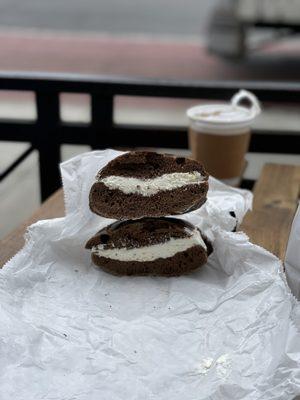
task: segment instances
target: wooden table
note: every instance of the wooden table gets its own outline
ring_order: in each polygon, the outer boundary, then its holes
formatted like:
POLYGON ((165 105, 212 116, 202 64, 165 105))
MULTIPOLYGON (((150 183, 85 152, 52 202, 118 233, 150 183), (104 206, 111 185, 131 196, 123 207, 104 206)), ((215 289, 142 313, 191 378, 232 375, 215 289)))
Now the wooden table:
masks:
MULTIPOLYGON (((283 260, 290 231, 292 221, 298 204, 300 191, 300 166, 296 166, 273 164, 266 164, 254 189, 254 198, 253 211, 247 214, 240 228, 242 230, 248 234, 251 241, 269 250, 283 260)), ((63 191, 59 190, 48 199, 33 215, 33 216, 0 241, 0 267, 8 260, 23 246, 24 242, 23 236, 27 226, 41 219, 46 219, 64 216, 63 191)))

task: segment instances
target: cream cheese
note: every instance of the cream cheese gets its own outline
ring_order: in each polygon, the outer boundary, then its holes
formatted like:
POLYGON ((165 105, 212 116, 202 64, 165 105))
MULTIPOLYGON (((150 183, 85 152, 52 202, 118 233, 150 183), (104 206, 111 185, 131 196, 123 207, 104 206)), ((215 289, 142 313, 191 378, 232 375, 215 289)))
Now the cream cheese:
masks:
POLYGON ((110 189, 113 190, 117 189, 126 194, 139 194, 143 196, 151 196, 163 190, 167 190, 167 191, 193 184, 199 184, 204 181, 204 177, 197 171, 181 173, 179 172, 167 174, 151 179, 143 179, 131 177, 117 176, 112 175, 98 180, 110 189))
POLYGON ((192 235, 184 238, 172 238, 162 243, 138 248, 114 248, 106 249, 101 244, 93 247, 92 252, 98 256, 121 261, 136 261, 143 262, 152 261, 161 258, 168 258, 173 256, 177 253, 182 252, 196 245, 200 245, 206 250, 206 246, 199 231, 196 228, 192 233, 192 235))

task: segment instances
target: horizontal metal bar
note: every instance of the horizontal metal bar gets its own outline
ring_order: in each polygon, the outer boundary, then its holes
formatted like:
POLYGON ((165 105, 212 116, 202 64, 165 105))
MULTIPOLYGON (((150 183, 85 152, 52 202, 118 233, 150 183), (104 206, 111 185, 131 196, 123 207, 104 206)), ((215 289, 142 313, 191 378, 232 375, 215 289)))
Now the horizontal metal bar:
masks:
MULTIPOLYGON (((156 128, 141 126, 119 125, 114 127, 108 139, 108 145, 115 146, 150 147, 181 148, 188 148, 188 137, 186 128, 170 127, 154 127, 156 128)), ((291 134, 286 132, 273 134, 267 131, 260 130, 259 132, 253 131, 249 148, 249 152, 262 153, 296 154, 300 154, 299 139, 299 135, 291 134)), ((99 136, 99 143, 101 143, 101 139, 99 136)))
MULTIPOLYGON (((93 141, 98 148, 125 146, 134 147, 158 147, 181 148, 187 148, 187 131, 185 128, 171 127, 158 127, 135 125, 114 125, 113 127, 104 129, 98 127, 98 135, 94 132, 94 128, 87 124, 70 123, 66 124, 62 124, 59 129, 59 139, 62 144, 78 144, 87 145, 91 144, 89 140, 91 130, 94 137, 93 141)), ((0 123, 0 133, 2 129, 0 123)), ((1 132, 0 134, 0 141, 1 139, 1 132)))
POLYGON ((292 134, 276 135, 278 134, 271 135, 268 133, 263 134, 261 130, 261 133, 257 133, 252 134, 249 148, 249 152, 260 153, 266 153, 289 154, 300 154, 299 135, 292 134))
POLYGON ((34 131, 37 130, 37 126, 36 122, 25 120, 11 120, 13 119, 8 120, 0 119, 0 140, 5 141, 29 142, 31 142, 34 135, 34 131))
POLYGON ((155 79, 101 76, 89 75, 22 72, 0 72, 0 90, 19 90, 30 91, 45 90, 51 92, 80 92, 94 94, 121 95, 181 98, 229 99, 235 92, 241 88, 251 90, 258 96, 261 101, 300 103, 300 83, 290 82, 234 81, 199 81, 155 79))
MULTIPOLYGON (((99 128, 98 140, 93 129, 93 132, 95 144, 100 148, 123 146, 136 147, 155 147, 178 148, 188 148, 187 131, 185 127, 176 127, 137 125, 124 125, 118 124, 109 129, 107 126, 106 130, 99 128)), ((300 135, 295 132, 283 131, 254 130, 253 132, 249 151, 261 153, 299 154, 300 150, 298 143, 300 135)), ((61 123, 56 126, 56 138, 60 144, 91 144, 89 140, 92 128, 90 124, 82 123, 61 123)), ((32 142, 33 139, 42 134, 41 129, 38 125, 28 123, 23 125, 16 123, 0 122, 0 140, 24 142, 28 141, 32 142)))
POLYGON ((31 146, 25 150, 13 163, 0 174, 0 181, 1 181, 5 178, 21 163, 29 156, 34 149, 34 148, 35 147, 31 146))

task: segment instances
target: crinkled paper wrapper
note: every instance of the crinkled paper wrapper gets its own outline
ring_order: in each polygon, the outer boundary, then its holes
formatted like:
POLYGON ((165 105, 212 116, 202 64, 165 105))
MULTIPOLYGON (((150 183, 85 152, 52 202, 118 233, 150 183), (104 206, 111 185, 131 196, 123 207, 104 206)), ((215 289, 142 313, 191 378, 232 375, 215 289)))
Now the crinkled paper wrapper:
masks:
POLYGON ((233 210, 240 221, 251 205, 251 196, 249 192, 228 187, 211 178, 208 202, 199 210, 182 216, 203 229, 213 241, 214 250, 207 265, 190 275, 177 278, 139 277, 114 277, 94 268, 91 264, 89 251, 83 248, 88 238, 109 221, 91 213, 88 207, 88 193, 97 171, 119 153, 111 150, 83 154, 61 164, 67 216, 63 218, 38 222, 28 229, 26 246, 0 271, 0 400, 122 400, 281 399, 293 399, 300 391, 300 362, 299 307, 286 284, 280 261, 268 252, 250 243, 244 234, 230 232, 237 221, 228 213, 233 210))
POLYGON ((299 204, 292 225, 287 247, 284 265, 288 283, 295 297, 300 301, 300 245, 299 247, 300 241, 300 202, 299 204))

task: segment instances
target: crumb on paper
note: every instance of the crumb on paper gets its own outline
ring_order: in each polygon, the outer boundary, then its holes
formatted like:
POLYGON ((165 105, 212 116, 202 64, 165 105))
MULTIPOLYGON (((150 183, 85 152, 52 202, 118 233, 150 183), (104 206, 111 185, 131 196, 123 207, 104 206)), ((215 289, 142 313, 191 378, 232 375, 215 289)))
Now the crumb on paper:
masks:
POLYGON ((198 366, 197 371, 198 373, 202 375, 206 375, 213 364, 213 358, 207 357, 209 358, 203 358, 198 366))
POLYGON ((231 367, 231 362, 229 354, 222 354, 216 361, 216 368, 218 376, 224 378, 229 374, 231 367))
POLYGON ((217 358, 215 361, 212 357, 207 357, 202 359, 197 367, 197 373, 201 375, 205 375, 212 369, 210 368, 215 368, 215 370, 218 376, 222 378, 226 378, 228 375, 230 371, 231 367, 231 362, 229 354, 225 353, 217 358))

